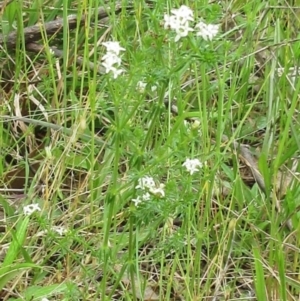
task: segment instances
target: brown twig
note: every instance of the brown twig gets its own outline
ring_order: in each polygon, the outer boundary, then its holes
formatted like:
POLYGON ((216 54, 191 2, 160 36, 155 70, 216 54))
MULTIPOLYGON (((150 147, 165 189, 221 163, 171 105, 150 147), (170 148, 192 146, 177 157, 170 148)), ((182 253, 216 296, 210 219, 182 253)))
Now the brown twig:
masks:
MULTIPOLYGON (((24 37, 25 44, 34 43, 41 39, 44 34, 48 36, 56 34, 61 31, 65 23, 64 18, 58 18, 55 20, 44 23, 40 23, 36 25, 25 27, 22 33, 24 37)), ((14 49, 17 44, 19 34, 19 30, 15 30, 6 36, 0 34, 0 46, 5 47, 8 49, 14 49)), ((69 30, 77 28, 78 21, 80 25, 84 25, 88 16, 83 15, 79 21, 77 15, 69 15, 67 21, 69 30)), ((109 16, 109 7, 105 8, 106 7, 100 7, 97 11, 97 16, 98 20, 104 19, 109 16)), ((117 4, 115 9, 115 13, 121 13, 121 4, 117 4)))
MULTIPOLYGON (((32 124, 36 126, 39 126, 49 128, 55 131, 59 131, 69 136, 71 136, 74 134, 74 130, 70 128, 68 128, 55 124, 31 118, 14 116, 2 115, 1 117, 0 115, 0 120, 2 120, 2 122, 15 121, 20 121, 28 124, 32 124)), ((80 134, 78 138, 83 141, 85 142, 89 142, 93 140, 94 140, 95 144, 96 144, 103 147, 111 147, 102 139, 94 135, 93 136, 86 134, 80 134)))
MULTIPOLYGON (((40 45, 36 43, 30 43, 26 45, 26 48, 29 52, 30 51, 37 53, 43 52, 45 50, 44 46, 40 45)), ((53 51, 54 56, 58 58, 62 58, 63 56, 63 51, 58 49, 54 47, 50 47, 51 51, 53 51)), ((84 58, 80 56, 76 57, 76 63, 80 66, 82 66, 84 62, 84 58)), ((96 67, 97 73, 100 74, 104 74, 105 72, 105 70, 103 66, 101 65, 97 66, 96 67)), ((88 61, 86 62, 88 70, 94 70, 95 68, 95 64, 92 62, 88 61)))

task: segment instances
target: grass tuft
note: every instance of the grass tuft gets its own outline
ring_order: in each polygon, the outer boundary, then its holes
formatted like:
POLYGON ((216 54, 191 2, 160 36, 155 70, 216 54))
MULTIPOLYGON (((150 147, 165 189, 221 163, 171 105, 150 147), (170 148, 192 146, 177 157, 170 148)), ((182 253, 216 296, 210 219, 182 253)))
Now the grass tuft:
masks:
POLYGON ((296 1, 280 4, 276 1, 260 2, 251 0, 226 2, 197 1, 184 8, 181 2, 149 1, 59 1, 52 2, 31 0, 24 2, 6 1, 0 8, 0 87, 1 98, 0 107, 0 300, 207 300, 298 300, 300 295, 299 262, 300 240, 300 216, 298 151, 299 147, 299 38, 298 34, 299 10, 296 1), (180 12, 173 9, 185 9, 190 21, 169 17, 180 12), (124 51, 109 48, 104 42, 118 42, 124 51), (196 30, 200 20, 202 25, 202 31, 196 30), (34 32, 28 34, 29 25, 34 32))

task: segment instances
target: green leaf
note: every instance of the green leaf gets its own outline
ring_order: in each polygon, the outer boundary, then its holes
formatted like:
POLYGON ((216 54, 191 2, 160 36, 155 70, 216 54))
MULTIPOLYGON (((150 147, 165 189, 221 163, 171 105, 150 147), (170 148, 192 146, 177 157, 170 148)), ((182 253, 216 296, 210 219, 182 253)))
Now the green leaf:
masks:
POLYGON ((2 32, 4 35, 7 34, 15 28, 13 28, 14 26, 16 17, 18 9, 20 9, 17 7, 21 5, 17 2, 19 1, 12 1, 12 2, 8 4, 5 8, 5 10, 2 19, 2 32))
POLYGON ((259 301, 263 301, 268 300, 266 293, 266 285, 265 280, 263 267, 262 262, 262 258, 258 247, 254 245, 253 250, 254 259, 255 267, 255 273, 254 277, 255 281, 255 285, 257 300, 259 301))
POLYGON ((30 263, 20 263, 22 264, 8 265, 4 266, 6 267, 1 267, 0 270, 0 291, 3 289, 8 282, 25 270, 29 270, 33 268, 41 268, 40 266, 30 263))
POLYGON ((67 290, 68 288, 66 284, 62 283, 63 284, 58 284, 50 285, 45 287, 39 286, 32 286, 27 289, 24 293, 26 300, 30 300, 34 298, 41 298, 47 296, 51 296, 49 295, 61 293, 67 290))
POLYGON ((2 264, 2 267, 5 267, 13 263, 14 260, 16 259, 19 252, 23 244, 26 237, 26 233, 27 229, 30 219, 27 215, 23 220, 20 220, 17 226, 17 231, 15 234, 13 230, 11 230, 11 234, 13 238, 12 242, 10 244, 9 248, 2 264))
POLYGON ((279 299, 283 301, 287 300, 286 287, 286 271, 285 262, 286 262, 284 253, 285 251, 281 249, 283 248, 278 248, 276 254, 277 252, 278 273, 279 271, 280 286, 279 286, 281 298, 279 299))
POLYGON ((271 190, 271 185, 270 170, 268 165, 266 153, 262 152, 262 153, 259 159, 258 163, 259 169, 263 177, 265 184, 267 194, 268 196, 271 190))

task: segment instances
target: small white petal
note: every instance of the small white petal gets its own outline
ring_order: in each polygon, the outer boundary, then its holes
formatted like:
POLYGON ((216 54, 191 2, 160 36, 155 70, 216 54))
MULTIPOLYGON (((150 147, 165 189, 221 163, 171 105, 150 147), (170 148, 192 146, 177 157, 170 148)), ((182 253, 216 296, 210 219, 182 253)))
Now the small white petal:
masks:
POLYGON ((121 59, 116 55, 112 53, 108 53, 106 54, 102 57, 102 59, 105 63, 106 64, 112 66, 115 64, 117 64, 119 67, 121 63, 121 59))
POLYGON ((157 86, 155 85, 151 87, 151 91, 154 92, 157 90, 157 86))
POLYGON ((146 177, 143 177, 138 180, 138 185, 134 188, 144 190, 147 188, 149 189, 155 187, 155 183, 153 178, 148 176, 144 176, 146 177))
POLYGON ((197 159, 186 159, 186 161, 181 165, 186 168, 188 172, 190 172, 191 175, 200 170, 197 168, 202 168, 203 164, 197 159))
POLYGON ((136 199, 132 199, 132 202, 134 202, 135 206, 138 206, 142 201, 139 195, 136 199))
POLYGON ((164 18, 165 23, 164 24, 164 28, 167 29, 169 28, 174 30, 175 29, 181 24, 179 23, 177 18, 175 17, 177 16, 173 16, 165 15, 164 18))
POLYGON ((171 12, 173 15, 177 17, 181 24, 186 23, 189 21, 193 21, 194 20, 193 15, 193 11, 188 7, 184 5, 183 5, 178 9, 172 9, 171 12))
POLYGON ((32 214, 36 211, 41 211, 41 207, 40 209, 39 204, 29 204, 31 205, 24 206, 23 211, 24 215, 30 216, 32 214))
POLYGON ((157 188, 155 187, 151 188, 149 191, 154 195, 158 197, 162 197, 161 198, 165 197, 165 193, 162 184, 161 186, 157 188))
POLYGON ((146 193, 142 195, 142 199, 143 201, 147 201, 151 199, 151 195, 147 192, 146 193))
POLYGON ((64 227, 60 226, 53 226, 51 229, 56 232, 61 236, 62 236, 67 233, 67 231, 64 227))
POLYGON ((107 51, 108 52, 113 53, 117 55, 120 55, 118 54, 122 51, 125 51, 125 49, 120 46, 119 42, 111 41, 107 42, 103 42, 102 45, 106 47, 107 51))
POLYGON ((136 88, 137 88, 137 89, 140 93, 144 93, 147 85, 148 84, 142 81, 138 81, 136 88))
POLYGON ((195 28, 197 28, 198 29, 197 36, 201 36, 204 40, 209 40, 211 41, 217 34, 219 30, 219 25, 210 24, 206 24, 202 21, 197 24, 196 24, 195 28))
POLYGON ((179 26, 176 30, 176 34, 177 34, 175 38, 175 42, 177 42, 180 38, 185 37, 187 36, 190 31, 192 31, 194 30, 187 25, 189 24, 187 24, 179 26))
POLYGON ((124 70, 122 69, 117 69, 115 68, 112 70, 113 74, 113 78, 116 79, 120 74, 124 72, 124 70))
POLYGON ((191 128, 194 130, 199 129, 201 124, 199 120, 195 120, 192 124, 191 128))
POLYGON ((114 80, 115 79, 125 70, 121 69, 117 69, 121 64, 121 58, 118 56, 120 52, 125 50, 124 48, 120 47, 119 42, 103 42, 105 43, 101 43, 107 48, 107 53, 102 57, 102 61, 101 65, 105 68, 105 73, 109 73, 112 72, 113 76, 114 80))

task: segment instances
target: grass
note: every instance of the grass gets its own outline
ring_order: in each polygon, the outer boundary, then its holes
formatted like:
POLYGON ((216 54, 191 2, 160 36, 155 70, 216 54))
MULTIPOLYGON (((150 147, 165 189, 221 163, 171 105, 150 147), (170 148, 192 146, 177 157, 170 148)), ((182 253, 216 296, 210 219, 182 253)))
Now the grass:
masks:
POLYGON ((163 15, 183 2, 165 2, 123 1, 120 13, 113 12, 116 3, 65 1, 46 2, 31 0, 23 3, 12 1, 1 9, 1 31, 4 36, 18 27, 17 50, 2 48, 0 55, 1 65, 0 143, 1 151, 0 244, 0 300, 152 300, 299 300, 300 292, 299 259, 299 175, 298 171, 299 127, 299 80, 293 73, 297 73, 299 57, 299 2, 224 1, 220 4, 202 0, 190 4, 196 20, 203 18, 207 23, 220 24, 220 33, 211 41, 206 41, 192 33, 176 42, 174 32, 163 28, 163 15), (25 50, 23 30, 28 26, 51 21, 64 16, 64 28, 54 36, 43 34, 38 44, 45 48, 37 53, 25 50), (116 40, 126 49, 121 55, 123 72, 116 80, 109 74, 99 74, 99 66, 106 51, 101 42, 116 40), (146 192, 136 188, 141 177, 153 176, 156 188, 163 188, 164 193, 152 193, 150 199, 136 206, 132 200, 142 196, 146 192), (86 24, 69 31, 66 16, 75 13, 80 17, 86 14, 86 24), (187 158, 199 159, 204 166, 192 175, 182 165, 187 158), (96 7, 110 7, 107 21, 97 20, 96 7), (37 203, 42 210, 24 217, 23 207, 37 203), (254 167, 241 154, 240 144, 246 145, 254 160, 254 167), (58 59, 52 55, 49 46, 62 51, 62 57, 58 59), (259 170, 263 180, 263 188, 253 173, 253 168, 259 170), (145 91, 137 91, 139 80, 147 84, 145 91))

